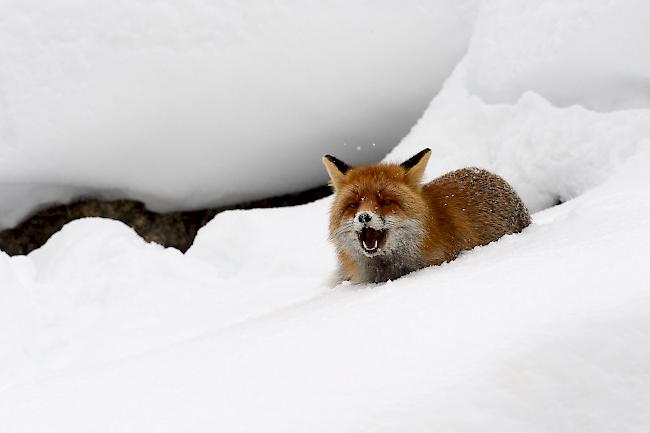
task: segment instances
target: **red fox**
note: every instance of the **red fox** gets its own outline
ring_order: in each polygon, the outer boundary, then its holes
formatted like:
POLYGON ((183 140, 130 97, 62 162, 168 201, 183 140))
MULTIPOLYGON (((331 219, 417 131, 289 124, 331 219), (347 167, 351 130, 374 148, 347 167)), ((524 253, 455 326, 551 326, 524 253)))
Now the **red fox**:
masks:
POLYGON ((353 167, 330 155, 323 156, 323 162, 330 176, 335 195, 330 215, 330 238, 336 247, 339 264, 339 281, 348 280, 354 283, 376 283, 394 279, 421 268, 453 260, 463 251, 492 242, 507 234, 521 232, 532 220, 522 201, 506 181, 494 174, 480 168, 465 168, 448 173, 424 185, 420 184, 431 152, 428 147, 401 164, 384 163, 376 165, 353 167))

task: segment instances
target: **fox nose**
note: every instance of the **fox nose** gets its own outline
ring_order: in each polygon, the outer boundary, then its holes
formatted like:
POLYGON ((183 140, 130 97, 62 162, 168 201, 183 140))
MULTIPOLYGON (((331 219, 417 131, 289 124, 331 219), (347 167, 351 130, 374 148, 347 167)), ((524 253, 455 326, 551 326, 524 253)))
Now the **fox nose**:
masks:
POLYGON ((372 217, 369 213, 365 212, 363 212, 358 215, 358 221, 361 223, 368 223, 371 221, 372 217))

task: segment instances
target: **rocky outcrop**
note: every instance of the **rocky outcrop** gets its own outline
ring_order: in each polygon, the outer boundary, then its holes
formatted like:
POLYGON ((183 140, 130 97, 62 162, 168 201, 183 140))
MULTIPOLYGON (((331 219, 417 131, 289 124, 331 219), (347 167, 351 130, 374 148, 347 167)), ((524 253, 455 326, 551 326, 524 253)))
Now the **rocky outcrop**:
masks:
POLYGON ((229 206, 189 211, 159 213, 148 210, 142 202, 131 200, 120 200, 106 201, 89 198, 80 199, 69 204, 60 204, 38 211, 13 228, 0 232, 0 250, 10 255, 24 255, 41 246, 67 223, 76 219, 88 217, 101 217, 119 220, 131 227, 148 242, 154 242, 167 247, 174 247, 184 252, 191 246, 198 230, 217 214, 225 210, 279 207, 289 206, 307 203, 329 195, 331 191, 327 185, 305 191, 229 206))

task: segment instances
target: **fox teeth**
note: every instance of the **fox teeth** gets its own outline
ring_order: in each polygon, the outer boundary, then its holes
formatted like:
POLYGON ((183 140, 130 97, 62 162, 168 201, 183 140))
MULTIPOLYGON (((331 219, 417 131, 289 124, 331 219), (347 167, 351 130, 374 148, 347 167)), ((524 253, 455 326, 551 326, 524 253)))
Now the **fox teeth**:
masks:
POLYGON ((372 248, 368 247, 368 246, 365 241, 363 241, 363 245, 366 250, 373 250, 377 248, 378 244, 378 240, 375 240, 372 248))

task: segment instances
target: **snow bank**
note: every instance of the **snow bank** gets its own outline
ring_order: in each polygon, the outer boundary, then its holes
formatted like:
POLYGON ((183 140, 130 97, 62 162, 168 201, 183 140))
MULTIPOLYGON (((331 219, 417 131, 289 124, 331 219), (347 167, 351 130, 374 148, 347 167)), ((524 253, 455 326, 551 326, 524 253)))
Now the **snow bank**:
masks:
POLYGON ((18 341, 10 341, 11 352, 41 363, 21 380, 0 392, 0 419, 5 432, 168 431, 388 432, 393 431, 584 432, 643 431, 649 424, 650 332, 647 259, 650 250, 646 215, 650 214, 650 198, 639 185, 649 182, 650 153, 641 153, 623 165, 616 175, 572 201, 535 215, 536 223, 522 233, 467 253, 452 263, 424 270, 385 285, 327 289, 321 280, 333 266, 324 233, 326 200, 302 208, 227 213, 219 216, 199 234, 200 243, 186 255, 145 244, 120 223, 98 220, 75 221, 43 248, 26 258, 2 258, 2 265, 17 268, 16 284, 23 284, 40 313, 28 311, 36 323, 18 341), (259 234, 272 226, 278 233, 268 232, 258 250, 259 234), (249 233, 255 222, 263 227, 249 233))
POLYGON ((104 0, 91 2, 5 0, 0 23, 0 227, 14 224, 35 206, 84 194, 141 199, 156 210, 204 207, 306 189, 326 182, 319 158, 325 152, 335 152, 355 163, 377 161, 403 137, 466 49, 476 1, 374 2, 214 2, 202 0, 184 4, 165 1, 141 3, 104 0))
POLYGON ((618 165, 631 155, 650 146, 650 96, 650 58, 645 53, 650 34, 645 18, 650 15, 649 3, 642 1, 598 1, 586 3, 569 3, 562 1, 540 1, 524 2, 500 0, 482 4, 468 52, 413 130, 387 158, 400 161, 427 146, 434 150, 427 173, 431 178, 461 166, 476 165, 497 172, 513 184, 531 210, 536 211, 577 196, 607 178, 618 165))
MULTIPOLYGON (((578 43, 571 26, 608 23, 624 30, 623 12, 580 15, 573 6, 559 2, 521 3, 513 0, 487 3, 481 9, 469 51, 417 125, 389 157, 401 159, 428 145, 434 150, 427 176, 466 164, 483 165, 507 177, 534 211, 534 224, 522 232, 463 254, 458 260, 380 285, 327 287, 326 281, 336 264, 326 239, 328 199, 296 208, 225 212, 203 228, 187 254, 145 243, 121 223, 95 219, 75 221, 29 257, 0 257, 0 432, 195 431, 264 432, 493 432, 497 433, 642 432, 650 428, 650 272, 646 263, 650 253, 650 148, 650 106, 622 109, 634 105, 630 100, 615 107, 595 98, 597 105, 565 106, 539 86, 518 94, 513 80, 512 99, 493 100, 468 83, 485 74, 512 74, 513 63, 503 63, 504 71, 483 71, 478 60, 487 46, 497 55, 501 24, 507 16, 520 16, 529 23, 512 36, 531 57, 546 40, 557 40, 557 47, 578 43), (539 211, 558 200, 563 204, 539 211)), ((595 9, 612 5, 625 9, 626 3, 594 1, 595 9)))
POLYGON ((515 103, 524 92, 531 91, 542 94, 555 105, 562 107, 578 104, 596 111, 610 111, 635 108, 648 108, 650 104, 650 58, 647 54, 649 3, 643 0, 598 0, 587 2, 568 2, 559 0, 516 2, 509 0, 498 0, 481 3, 481 18, 476 24, 467 61, 468 68, 467 87, 472 93, 491 103, 515 103))
POLYGON ((88 218, 72 222, 48 241, 46 245, 27 256, 9 257, 0 251, 3 281, 0 309, 0 366, 0 386, 30 378, 36 373, 78 367, 142 353, 172 343, 184 341, 301 302, 327 290, 327 270, 334 268, 334 258, 325 247, 327 232, 325 201, 315 205, 301 208, 227 212, 220 215, 203 230, 191 252, 184 255, 177 250, 146 243, 131 229, 120 222, 95 218, 88 218), (313 242, 307 244, 293 230, 313 235, 313 242))

